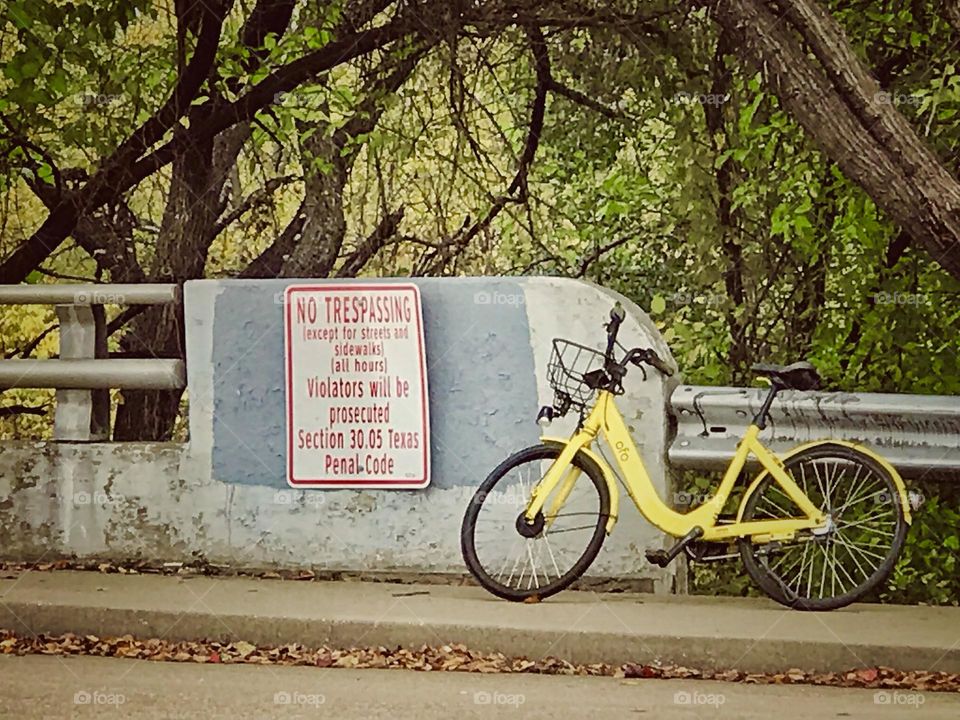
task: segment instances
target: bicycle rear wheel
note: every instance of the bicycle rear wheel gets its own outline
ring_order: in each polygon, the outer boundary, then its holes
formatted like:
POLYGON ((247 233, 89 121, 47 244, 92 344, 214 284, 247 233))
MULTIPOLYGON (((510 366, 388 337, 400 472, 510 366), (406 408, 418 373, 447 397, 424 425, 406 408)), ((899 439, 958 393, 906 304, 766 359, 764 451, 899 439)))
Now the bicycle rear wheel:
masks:
MULTIPOLYGON (((596 557, 605 538, 605 526, 610 513, 609 492, 600 470, 583 453, 576 456, 571 467, 581 473, 564 503, 549 518, 540 513, 533 528, 522 528, 520 517, 529 501, 530 493, 562 451, 559 446, 537 445, 514 454, 497 467, 479 487, 466 510, 461 529, 461 548, 466 565, 479 584, 496 596, 513 601, 522 601, 532 597, 545 598, 566 588, 584 573, 596 557)), ((560 486, 545 502, 544 509, 549 513, 560 486)))
MULTIPOLYGON (((897 485, 886 469, 870 456, 847 446, 828 443, 810 448, 787 459, 784 464, 786 471, 828 518, 828 527, 817 532, 803 531, 790 541, 754 544, 749 537, 739 539, 740 553, 746 570, 761 589, 783 605, 804 610, 830 610, 843 607, 863 597, 884 582, 892 570, 901 551, 908 529, 897 485)), ((747 500, 743 516, 744 521, 804 516, 771 476, 767 476, 747 500)))

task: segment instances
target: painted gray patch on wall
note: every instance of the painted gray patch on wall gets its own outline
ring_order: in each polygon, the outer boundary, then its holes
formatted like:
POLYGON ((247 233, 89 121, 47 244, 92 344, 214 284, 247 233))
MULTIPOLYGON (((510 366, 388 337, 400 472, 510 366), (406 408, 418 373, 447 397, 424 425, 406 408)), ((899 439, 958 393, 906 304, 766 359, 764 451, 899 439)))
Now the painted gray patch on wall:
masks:
MULTIPOLYGON (((539 403, 522 287, 514 280, 494 278, 466 278, 462 280, 414 279, 422 298, 430 404, 432 487, 477 486, 489 471, 513 451, 538 442, 539 432, 533 420, 539 403)), ((288 284, 308 283, 307 279, 222 282, 223 291, 216 299, 213 333, 213 399, 214 407, 212 465, 213 477, 224 482, 285 487, 285 398, 283 352, 283 291, 288 284)), ((377 278, 376 282, 410 282, 377 278)))

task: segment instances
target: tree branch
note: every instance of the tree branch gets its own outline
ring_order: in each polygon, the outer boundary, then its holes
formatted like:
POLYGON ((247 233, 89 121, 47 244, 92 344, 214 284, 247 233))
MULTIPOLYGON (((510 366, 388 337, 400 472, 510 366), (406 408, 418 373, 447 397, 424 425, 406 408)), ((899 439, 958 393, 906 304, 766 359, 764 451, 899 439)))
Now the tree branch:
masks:
POLYGON ((167 101, 142 125, 129 136, 104 163, 104 168, 133 161, 153 145, 185 115, 203 84, 208 78, 215 59, 224 20, 233 0, 204 0, 190 4, 191 9, 197 12, 200 30, 194 52, 167 101))
POLYGON ((229 226, 252 209, 268 201, 278 189, 301 178, 293 175, 287 175, 279 177, 271 178, 259 188, 246 197, 227 214, 221 218, 210 230, 207 238, 211 241, 217 237, 229 226))
POLYGON ((523 151, 519 159, 517 171, 505 194, 495 199, 492 205, 484 216, 464 232, 444 245, 439 251, 426 255, 418 265, 415 275, 427 275, 432 274, 445 265, 452 256, 466 248, 478 234, 486 229, 509 202, 523 202, 528 198, 527 177, 538 146, 544 123, 547 93, 552 78, 548 52, 544 37, 539 27, 530 27, 527 31, 536 77, 536 82, 528 131, 523 151))
POLYGON ((48 335, 59 327, 58 323, 54 323, 43 330, 32 340, 22 348, 18 348, 8 352, 4 359, 11 359, 18 355, 22 358, 27 358, 33 351, 48 335))
POLYGON ((551 78, 548 85, 548 90, 554 93, 564 97, 579 105, 589 108, 606 117, 613 120, 630 120, 631 118, 627 115, 614 109, 607 107, 598 101, 575 89, 567 86, 551 78))
POLYGON ((357 247, 346 259, 344 263, 336 274, 337 278, 349 278, 356 277, 366 264, 380 249, 386 245, 388 240, 395 234, 404 215, 404 209, 402 205, 395 211, 385 216, 380 222, 375 230, 363 241, 357 247))
POLYGON ((0 417, 9 417, 19 415, 25 415, 46 416, 48 406, 27 406, 20 404, 0 407, 0 417))
POLYGON ((585 276, 591 264, 600 259, 603 255, 612 250, 625 244, 636 237, 639 233, 634 232, 601 246, 582 258, 577 272, 573 277, 580 278, 585 276))

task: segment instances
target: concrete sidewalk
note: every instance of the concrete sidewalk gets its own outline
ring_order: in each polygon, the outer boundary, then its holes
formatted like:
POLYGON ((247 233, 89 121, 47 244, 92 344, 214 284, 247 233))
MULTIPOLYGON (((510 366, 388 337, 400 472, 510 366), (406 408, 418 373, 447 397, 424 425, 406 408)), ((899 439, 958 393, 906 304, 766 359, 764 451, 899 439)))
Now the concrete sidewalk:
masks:
POLYGON ((735 668, 749 672, 787 670, 839 671, 862 667, 887 666, 899 669, 960 672, 960 608, 859 605, 825 614, 790 611, 768 600, 565 592, 535 606, 501 601, 474 587, 348 582, 305 582, 235 578, 124 575, 61 571, 25 573, 14 579, 0 580, 0 626, 21 633, 120 635, 186 640, 202 638, 270 645, 301 643, 308 646, 409 646, 462 643, 473 649, 536 658, 552 655, 574 662, 677 664, 700 668, 735 668))

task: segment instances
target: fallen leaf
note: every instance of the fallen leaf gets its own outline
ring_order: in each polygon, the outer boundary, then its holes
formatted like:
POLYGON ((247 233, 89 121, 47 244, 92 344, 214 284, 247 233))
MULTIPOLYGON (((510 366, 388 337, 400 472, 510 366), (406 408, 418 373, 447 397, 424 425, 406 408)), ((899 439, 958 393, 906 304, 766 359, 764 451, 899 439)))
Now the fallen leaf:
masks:
POLYGON ((238 654, 242 658, 246 657, 256 650, 256 646, 245 641, 240 641, 232 644, 231 646, 238 654))

